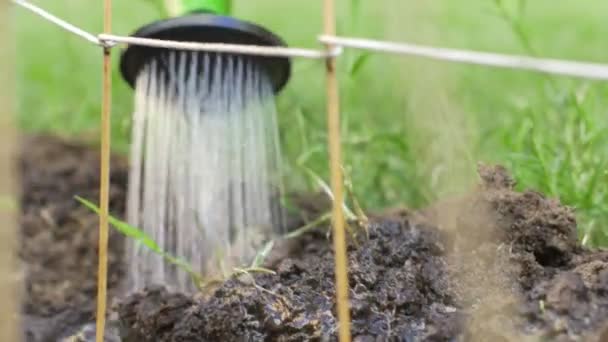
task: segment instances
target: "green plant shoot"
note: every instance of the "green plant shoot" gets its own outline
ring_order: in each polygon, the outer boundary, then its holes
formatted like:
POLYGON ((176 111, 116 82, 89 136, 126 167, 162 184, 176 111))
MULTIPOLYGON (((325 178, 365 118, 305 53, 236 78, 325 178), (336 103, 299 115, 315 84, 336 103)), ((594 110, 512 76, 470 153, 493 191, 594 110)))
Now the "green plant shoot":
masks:
MULTIPOLYGON (((109 220, 110 224, 119 232, 128 237, 133 239, 138 243, 144 246, 153 252, 161 256, 170 263, 175 265, 190 275, 200 289, 202 282, 202 276, 193 270, 191 266, 186 262, 165 252, 150 236, 140 229, 132 226, 110 215, 109 220)), ((76 200, 97 214, 99 214, 99 207, 86 199, 76 196, 76 200)))

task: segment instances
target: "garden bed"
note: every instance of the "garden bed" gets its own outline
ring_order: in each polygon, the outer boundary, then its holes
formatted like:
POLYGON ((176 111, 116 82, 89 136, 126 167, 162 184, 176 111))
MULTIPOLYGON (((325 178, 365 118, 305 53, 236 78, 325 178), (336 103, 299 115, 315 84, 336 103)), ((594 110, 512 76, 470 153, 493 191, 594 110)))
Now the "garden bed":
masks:
MULTIPOLYGON (((21 180, 21 238, 19 254, 25 274, 23 313, 26 341, 56 341, 73 334, 94 321, 96 293, 98 220, 96 214, 85 208, 73 198, 77 195, 97 202, 99 195, 99 155, 97 150, 46 136, 30 136, 22 141, 19 165, 21 180)), ((116 157, 112 159, 111 212, 124 213, 126 193, 127 164, 124 159, 116 157)), ((112 230, 109 245, 109 285, 113 296, 123 274, 123 238, 112 230)))
MULTIPOLYGON (((423 211, 396 210, 370 217, 369 236, 349 246, 352 329, 354 341, 519 341, 531 336, 546 336, 553 340, 608 341, 608 252, 587 250, 579 245, 576 235, 576 224, 572 210, 535 192, 515 193, 510 177, 500 168, 483 168, 480 173, 484 183, 469 196, 445 201, 423 211)), ((268 265, 276 274, 253 274, 230 279, 211 292, 193 296, 170 292, 160 286, 123 298, 117 297, 122 271, 122 239, 113 232, 110 244, 110 294, 120 302, 115 307, 124 341, 285 341, 334 340, 338 329, 335 315, 333 257, 325 226, 306 235, 271 258, 268 265)), ((33 137, 24 143, 21 165, 23 176, 23 205, 21 254, 26 272, 25 322, 30 341, 56 341, 62 336, 72 335, 94 320, 96 275, 97 217, 72 199, 74 195, 96 200, 98 195, 98 151, 43 137, 33 137)), ((112 213, 123 213, 128 164, 118 157, 112 163, 112 213)), ((303 201, 305 208, 317 201, 303 201)))

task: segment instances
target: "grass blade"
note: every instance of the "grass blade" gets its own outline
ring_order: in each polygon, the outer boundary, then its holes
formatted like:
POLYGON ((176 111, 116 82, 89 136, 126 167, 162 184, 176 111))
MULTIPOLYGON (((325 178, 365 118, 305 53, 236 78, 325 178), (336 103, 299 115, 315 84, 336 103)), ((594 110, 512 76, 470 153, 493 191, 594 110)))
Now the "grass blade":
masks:
POLYGON ((267 243, 266 244, 261 251, 259 251, 254 260, 252 263, 251 268, 261 268, 264 263, 267 257, 271 251, 274 246, 274 240, 272 240, 267 243))
MULTIPOLYGON (((111 216, 110 215, 109 221, 112 226, 120 232, 125 235, 134 239, 138 242, 142 244, 150 249, 155 252, 160 254, 164 254, 164 252, 153 239, 141 230, 111 216)), ((99 209, 96 205, 89 201, 78 196, 75 196, 76 200, 99 215, 99 209)))

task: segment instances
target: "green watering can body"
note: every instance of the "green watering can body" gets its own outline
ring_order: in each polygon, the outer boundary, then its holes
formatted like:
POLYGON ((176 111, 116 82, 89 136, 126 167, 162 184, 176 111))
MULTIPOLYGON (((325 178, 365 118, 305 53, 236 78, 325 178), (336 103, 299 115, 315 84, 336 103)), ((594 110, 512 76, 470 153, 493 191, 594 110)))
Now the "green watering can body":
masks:
POLYGON ((181 13, 179 15, 198 12, 208 12, 219 15, 229 15, 231 12, 231 0, 177 0, 181 6, 181 13))

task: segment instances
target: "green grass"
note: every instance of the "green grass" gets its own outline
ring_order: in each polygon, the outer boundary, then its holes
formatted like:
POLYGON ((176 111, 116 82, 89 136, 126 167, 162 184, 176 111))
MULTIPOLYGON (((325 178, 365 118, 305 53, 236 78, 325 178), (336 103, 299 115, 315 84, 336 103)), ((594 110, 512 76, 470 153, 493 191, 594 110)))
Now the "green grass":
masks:
MULTIPOLYGON (((348 51, 340 60, 343 132, 346 166, 350 171, 357 195, 364 207, 372 209, 401 204, 417 207, 469 185, 476 160, 499 162, 512 169, 521 188, 533 188, 558 198, 577 209, 581 236, 587 244, 608 245, 608 153, 603 134, 608 127, 608 86, 601 83, 538 75, 526 72, 447 64, 403 57, 348 51)), ((339 30, 341 34, 509 53, 533 53, 540 56, 606 62, 605 44, 608 28, 605 24, 608 2, 596 0, 550 0, 522 1, 440 0, 430 5, 416 0, 385 0, 367 1, 339 0, 339 30)), ((23 129, 73 136, 95 142, 98 137, 101 60, 100 50, 19 9, 14 10, 18 42, 19 119, 23 129)), ((295 60, 293 78, 278 100, 287 181, 293 189, 306 189, 314 186, 301 165, 327 178, 327 161, 323 66, 317 61, 295 60)), ((316 36, 321 30, 321 1, 235 0, 235 15, 262 24, 279 33, 293 46, 317 47, 316 36)), ((101 30, 101 2, 38 0, 46 8, 93 33, 101 30)), ((113 144, 118 151, 127 151, 132 93, 115 71, 114 78, 113 144)), ((156 9, 145 1, 115 1, 114 33, 127 34, 158 16, 156 9)))

